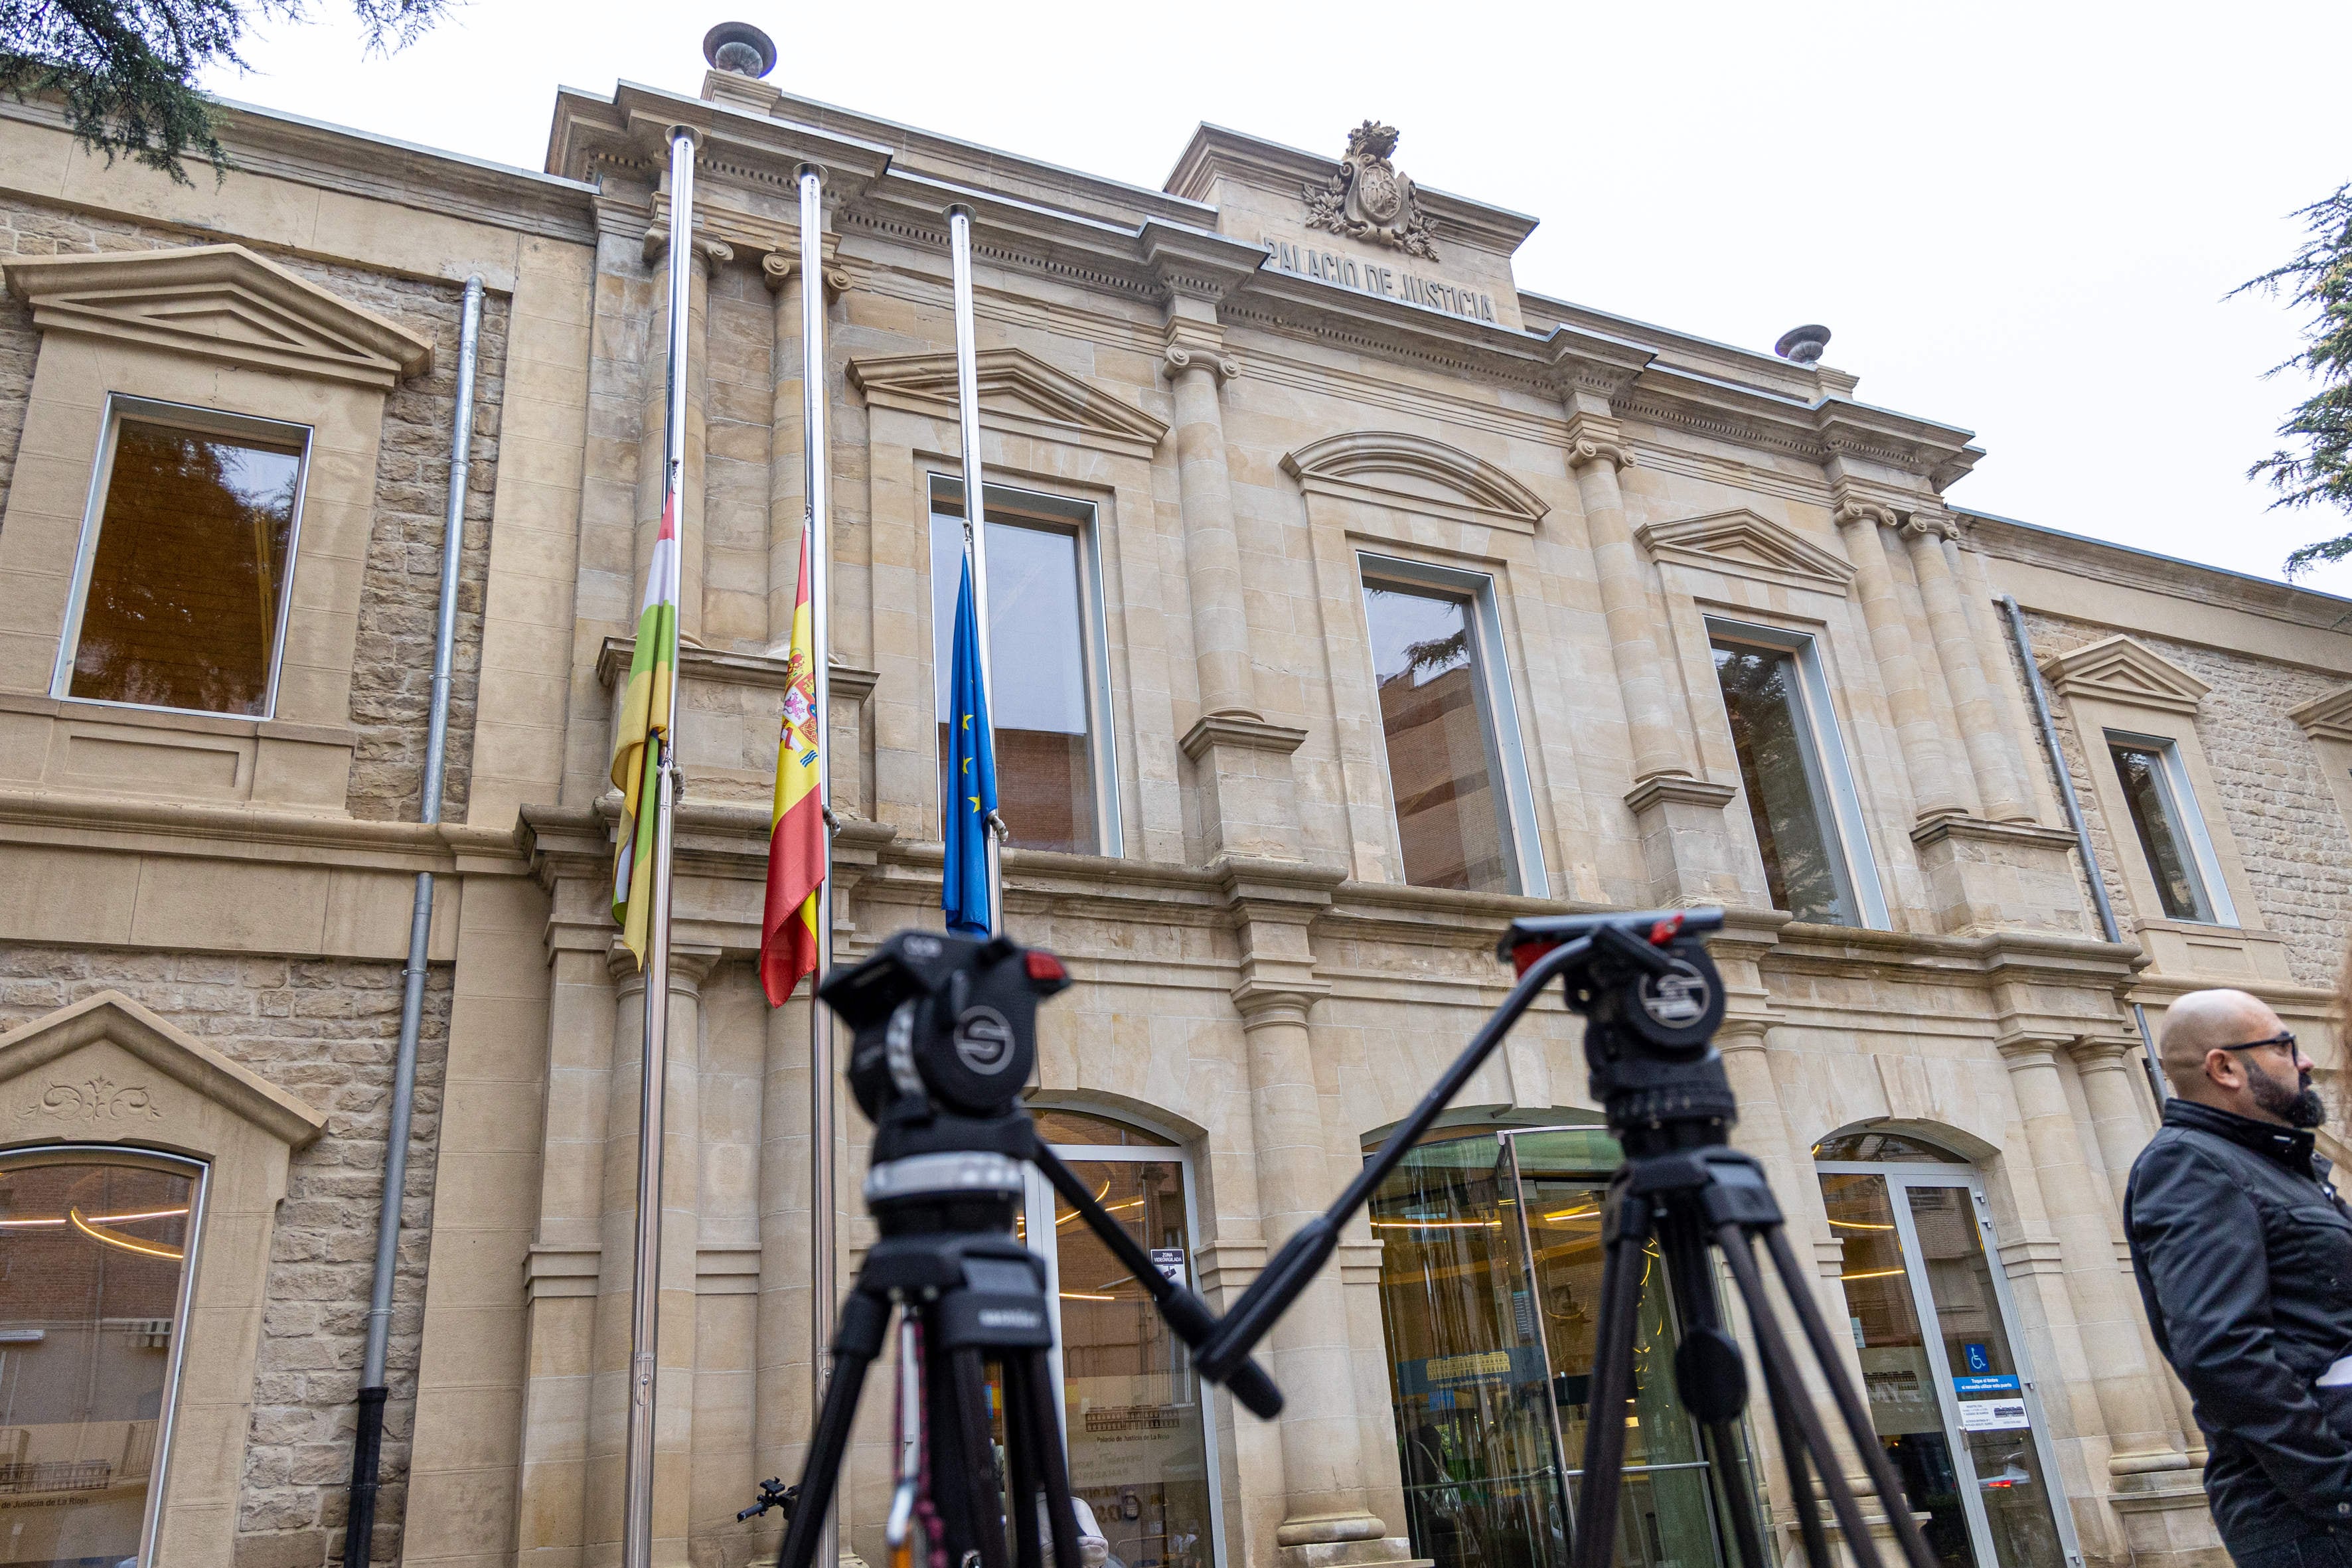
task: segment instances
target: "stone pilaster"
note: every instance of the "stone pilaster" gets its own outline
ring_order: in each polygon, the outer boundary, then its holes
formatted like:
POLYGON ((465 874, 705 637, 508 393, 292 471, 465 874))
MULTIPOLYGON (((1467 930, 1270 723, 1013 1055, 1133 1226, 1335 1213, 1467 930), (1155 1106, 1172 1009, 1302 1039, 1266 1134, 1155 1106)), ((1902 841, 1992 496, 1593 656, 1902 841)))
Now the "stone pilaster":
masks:
POLYGON ((2101 1347, 2089 1366, 2106 1442, 2108 1477, 2119 1479, 2187 1468, 2187 1457, 2179 1449, 2171 1404, 2141 1353, 2140 1306, 2117 1268, 2109 1184, 2094 1176, 2085 1159, 2055 1057, 2072 1039, 2021 1031, 2000 1039, 1997 1046, 2008 1069, 2035 1178, 2064 1268, 2064 1282, 2084 1344, 2101 1347))
POLYGON ((1992 698, 1944 545, 1953 528, 1948 517, 1922 511, 1913 513, 1903 529, 1936 652, 1946 678, 1962 744, 1988 818, 1997 821, 2029 821, 2033 816, 2006 746, 2001 716, 1992 698))
MULTIPOLYGON (((800 535, 808 510, 805 475, 803 304, 801 256, 796 237, 786 247, 768 251, 760 258, 761 279, 773 299, 772 363, 773 395, 770 423, 768 637, 772 653, 786 652, 797 591, 800 535)), ((847 289, 847 276, 832 266, 838 237, 828 233, 820 240, 827 303, 847 289)))
POLYGON ((1634 783, 1663 776, 1690 776, 1692 769, 1670 698, 1652 605, 1636 543, 1626 521, 1617 471, 1632 462, 1632 448, 1613 417, 1570 404, 1567 459, 1577 479, 1616 672, 1630 730, 1634 783))
MULTIPOLYGON (((663 1223, 659 1271, 654 1562, 667 1568, 688 1568, 697 1321, 698 1039, 700 1029, 700 985, 720 954, 680 944, 672 948, 662 1190, 663 1223)), ((602 1240, 588 1414, 588 1465, 583 1523, 588 1563, 615 1559, 622 1536, 630 1384, 629 1368, 646 978, 618 948, 614 949, 615 1014, 600 1207, 602 1240)))
POLYGON ((1849 500, 1839 506, 1836 517, 1847 538, 1866 623, 1913 792, 1915 811, 1919 819, 1965 813, 1966 804, 1954 782, 1950 763, 1915 645, 1909 620, 1898 598, 1879 528, 1894 524, 1894 515, 1883 505, 1849 500))
MULTIPOLYGON (((681 637, 698 641, 702 631, 703 473, 706 436, 709 289, 712 273, 734 258, 732 247, 712 238, 694 241, 698 265, 688 267, 688 353, 687 409, 683 443, 687 476, 682 495, 679 615, 681 637)), ((651 320, 642 395, 643 418, 638 475, 634 580, 642 595, 660 523, 667 479, 665 438, 668 392, 667 347, 670 308, 665 274, 651 320)), ((656 223, 646 233, 645 255, 648 268, 662 268, 667 252, 667 194, 656 203, 656 223)))

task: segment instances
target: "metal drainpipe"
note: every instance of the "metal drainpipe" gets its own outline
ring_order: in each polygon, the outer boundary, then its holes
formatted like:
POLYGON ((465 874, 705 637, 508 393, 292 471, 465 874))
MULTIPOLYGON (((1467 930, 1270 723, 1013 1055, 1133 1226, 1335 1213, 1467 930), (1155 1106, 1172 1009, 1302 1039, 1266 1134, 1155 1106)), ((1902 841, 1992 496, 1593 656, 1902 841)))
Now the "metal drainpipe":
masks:
MULTIPOLYGON (((373 1269, 343 1560, 346 1568, 368 1568, 375 1515, 384 1408, 388 1394, 385 1365, 394 1296, 434 898, 434 874, 423 870, 415 879, 373 1269)), ((456 403, 420 820, 428 826, 440 822, 446 772, 447 731, 464 515, 467 503, 479 323, 484 287, 478 274, 467 279, 460 331, 456 403)))
MULTIPOLYGON (((2074 832, 2104 935, 2110 943, 2122 942, 2119 925, 2107 893, 2068 764, 2064 758, 2021 610, 2013 595, 2003 594, 2000 599, 2017 654, 2023 667, 2040 731, 2057 779, 2061 801, 2074 832)), ((2135 1001, 2130 1006, 2143 1044, 2144 1064, 2156 1104, 2160 1108, 2170 1096, 2142 1006, 2135 1001)))

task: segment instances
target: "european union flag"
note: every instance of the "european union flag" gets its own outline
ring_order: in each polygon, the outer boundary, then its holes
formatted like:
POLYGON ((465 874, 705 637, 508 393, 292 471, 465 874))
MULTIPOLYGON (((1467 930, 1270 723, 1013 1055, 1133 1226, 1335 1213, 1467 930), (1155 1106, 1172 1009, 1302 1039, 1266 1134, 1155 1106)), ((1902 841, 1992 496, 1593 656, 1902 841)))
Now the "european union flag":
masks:
POLYGON ((950 701, 949 798, 943 801, 945 855, 942 902, 948 930, 961 934, 988 935, 991 912, 987 847, 988 823, 998 805, 992 737, 981 663, 970 560, 964 560, 952 639, 950 701))

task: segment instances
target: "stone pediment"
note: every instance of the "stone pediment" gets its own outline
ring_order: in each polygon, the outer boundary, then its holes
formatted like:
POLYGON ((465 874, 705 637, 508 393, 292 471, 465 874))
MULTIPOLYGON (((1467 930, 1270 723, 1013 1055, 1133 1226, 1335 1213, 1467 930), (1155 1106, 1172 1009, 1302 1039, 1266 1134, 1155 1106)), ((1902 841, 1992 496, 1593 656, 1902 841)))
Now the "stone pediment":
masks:
POLYGON ((2044 660, 2042 668, 2053 692, 2061 697, 2087 696, 2129 705, 2194 714, 2202 697, 2211 689, 2209 684, 2126 636, 2116 635, 2044 660))
MULTIPOLYGON (((982 426, 1145 458, 1151 457, 1169 429, 1168 424, 1017 347, 981 350, 974 358, 982 426)), ((847 366, 848 380, 863 392, 869 405, 954 422, 958 416, 956 357, 950 353, 856 359, 847 366)))
POLYGON ((294 1149, 310 1144, 326 1126, 326 1116, 118 992, 105 991, 0 1036, 0 1142, 34 1141, 184 1143, 188 1129, 186 1102, 233 1114, 294 1149))
POLYGON ((37 327, 124 341, 267 370, 312 375, 384 389, 429 368, 433 353, 428 341, 236 244, 137 253, 25 258, 5 265, 8 290, 31 307, 37 327))
POLYGON ((1671 522, 1644 524, 1635 533, 1653 559, 1843 596, 1855 570, 1845 559, 1783 525, 1743 508, 1671 522))
POLYGON ((2352 742, 2352 687, 2347 687, 2290 710, 2288 716, 2313 737, 2352 742))
POLYGON ((1280 464, 1309 493, 1323 493, 1370 503, 1454 517, 1462 521, 1532 531, 1549 509, 1548 503, 1498 466, 1438 441, 1401 432, 1357 431, 1323 438, 1286 455, 1280 464))

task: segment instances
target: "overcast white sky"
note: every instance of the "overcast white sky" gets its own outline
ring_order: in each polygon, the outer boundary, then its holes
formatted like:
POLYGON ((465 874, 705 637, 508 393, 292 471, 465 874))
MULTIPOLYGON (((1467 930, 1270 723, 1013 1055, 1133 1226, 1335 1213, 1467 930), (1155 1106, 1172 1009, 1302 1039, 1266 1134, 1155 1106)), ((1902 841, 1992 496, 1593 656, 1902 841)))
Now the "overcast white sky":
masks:
MULTIPOLYGON (((313 0, 318 26, 271 25, 246 51, 253 71, 215 73, 204 85, 239 100, 526 167, 541 167, 557 85, 609 92, 617 79, 696 91, 704 29, 738 16, 768 29, 783 53, 772 79, 790 91, 1155 188, 1202 120, 1338 154, 1349 127, 1370 115, 1401 127, 1398 164, 1423 184, 1521 210, 1543 220, 1517 259, 1520 287, 1759 350, 1801 321, 1831 326, 1829 363, 1860 374, 1863 399, 1973 429, 1989 457, 1949 493, 1955 503, 2271 577, 2294 545, 2352 528, 2339 512, 2267 510, 2271 493, 2243 479, 2305 384, 2262 374, 2296 349, 2296 320, 2279 301, 2222 296, 2290 254, 2300 236, 2291 212, 2352 178, 2342 97, 2298 62, 2352 58, 2352 5, 2276 1, 2224 5, 1538 4, 1517 7, 1368 4, 799 4, 714 0, 701 7, 473 0, 404 55, 364 60, 339 0, 313 0)), ((2311 574, 2307 585, 2352 595, 2350 565, 2311 574)))

